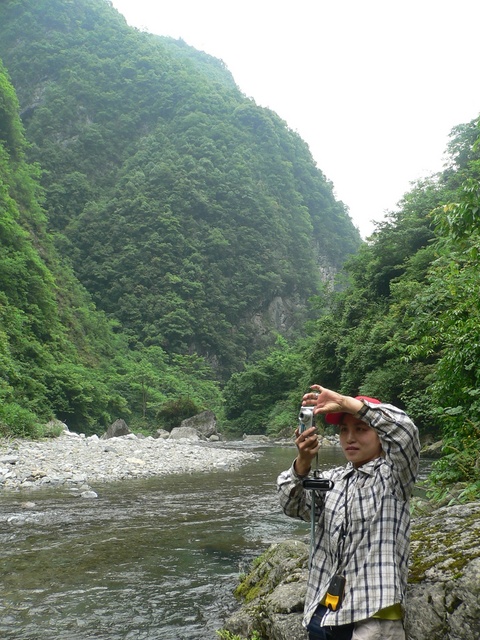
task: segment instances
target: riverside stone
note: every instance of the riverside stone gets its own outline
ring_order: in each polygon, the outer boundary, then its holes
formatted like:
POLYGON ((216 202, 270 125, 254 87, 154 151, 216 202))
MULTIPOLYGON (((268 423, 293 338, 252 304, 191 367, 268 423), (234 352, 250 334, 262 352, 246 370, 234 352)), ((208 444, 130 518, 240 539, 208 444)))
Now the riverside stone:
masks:
POLYGON ((210 411, 204 411, 196 415, 182 421, 180 425, 181 428, 194 428, 202 439, 209 439, 212 437, 218 437, 217 428, 216 417, 214 413, 210 411))
POLYGON ((170 433, 170 439, 174 439, 178 440, 183 439, 197 441, 201 440, 199 433, 195 428, 186 426, 182 426, 178 427, 174 427, 170 433))
POLYGON ((109 439, 115 437, 119 437, 131 434, 131 432, 126 422, 122 419, 117 419, 113 424, 108 427, 107 431, 102 438, 109 439))
POLYGON ((247 451, 224 448, 185 439, 169 440, 150 437, 137 437, 133 432, 124 436, 108 438, 108 442, 95 436, 88 437, 64 430, 57 438, 40 441, 16 440, 0 440, 0 458, 15 460, 16 463, 0 464, 0 488, 7 490, 32 489, 44 486, 62 486, 68 489, 81 487, 83 493, 91 491, 91 484, 122 480, 126 478, 143 478, 162 475, 220 470, 235 470, 248 461, 256 458, 257 454, 247 451))

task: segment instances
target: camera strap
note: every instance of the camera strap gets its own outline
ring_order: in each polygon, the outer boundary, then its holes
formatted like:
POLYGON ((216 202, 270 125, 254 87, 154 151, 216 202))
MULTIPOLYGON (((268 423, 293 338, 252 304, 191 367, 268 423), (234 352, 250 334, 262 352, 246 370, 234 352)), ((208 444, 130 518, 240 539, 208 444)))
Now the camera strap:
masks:
MULTIPOLYGON (((316 526, 315 519, 315 491, 311 491, 311 531, 310 540, 309 567, 311 568, 313 560, 313 556, 315 543, 315 530, 316 526)), ((319 456, 317 451, 316 458, 316 467, 313 474, 317 478, 320 472, 319 467, 319 456)))
POLYGON ((335 611, 342 605, 345 589, 346 579, 342 572, 345 568, 346 564, 345 559, 345 543, 348 531, 348 491, 351 474, 346 477, 345 492, 345 516, 340 531, 340 535, 337 550, 337 571, 332 577, 325 596, 324 601, 325 606, 330 610, 335 611))
POLYGON ((338 564, 337 565, 337 573, 340 573, 344 563, 344 559, 346 539, 348 531, 349 526, 348 511, 348 495, 349 483, 351 478, 351 474, 349 474, 346 479, 345 492, 344 515, 344 520, 340 532, 340 536, 337 551, 338 564))

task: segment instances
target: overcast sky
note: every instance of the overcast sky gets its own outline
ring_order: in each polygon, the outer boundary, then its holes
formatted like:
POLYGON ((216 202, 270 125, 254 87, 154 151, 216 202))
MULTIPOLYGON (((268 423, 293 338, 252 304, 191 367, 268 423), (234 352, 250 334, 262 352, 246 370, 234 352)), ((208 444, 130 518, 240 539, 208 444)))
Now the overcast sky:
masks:
POLYGON ((223 60, 242 92, 260 105, 272 109, 306 141, 318 166, 334 186, 336 196, 348 206, 352 219, 365 239, 374 229, 373 221, 382 221, 385 211, 392 211, 412 181, 442 169, 445 151, 452 127, 475 119, 480 114, 480 83, 478 79, 480 0, 294 0, 112 0, 112 4, 132 26, 155 34, 181 38, 194 47, 223 60))

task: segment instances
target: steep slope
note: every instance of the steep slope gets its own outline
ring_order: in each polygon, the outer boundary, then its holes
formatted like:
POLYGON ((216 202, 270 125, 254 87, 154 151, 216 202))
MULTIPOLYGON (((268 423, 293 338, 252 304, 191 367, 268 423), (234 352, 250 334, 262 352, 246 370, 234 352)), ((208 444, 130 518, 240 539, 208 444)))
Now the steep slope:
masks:
POLYGON ((240 93, 224 64, 177 41, 141 33, 127 26, 123 18, 104 0, 8 0, 0 5, 0 51, 18 94, 28 140, 32 143, 28 158, 41 163, 50 228, 58 233, 57 245, 72 261, 75 272, 100 308, 120 322, 133 344, 158 345, 170 352, 204 354, 224 377, 239 367, 254 349, 270 344, 275 333, 291 334, 302 329, 307 299, 318 290, 322 275, 335 273, 346 255, 355 251, 361 242, 343 204, 335 200, 332 186, 314 164, 306 144, 271 111, 260 108, 240 93))
POLYGON ((205 407, 218 411, 222 404, 219 388, 210 368, 199 357, 170 357, 158 347, 132 349, 116 323, 108 322, 103 313, 96 310, 89 295, 76 279, 68 263, 58 255, 47 229, 47 220, 40 204, 43 196, 38 181, 39 170, 25 161, 26 145, 18 112, 18 101, 5 69, 0 61, 0 436, 33 436, 46 434, 45 423, 54 417, 66 422, 71 429, 87 433, 102 433, 112 420, 119 417, 127 419, 131 427, 154 430, 160 426, 173 426, 205 407))
POLYGON ((104 318, 91 310, 91 301, 73 277, 67 265, 61 263, 46 230, 46 218, 38 203, 39 192, 36 170, 26 163, 24 156, 26 146, 18 113, 18 102, 5 70, 0 62, 0 362, 0 434, 33 435, 38 420, 47 420, 56 415, 65 419, 75 414, 87 423, 84 403, 95 402, 97 416, 104 412, 112 400, 95 370, 103 357, 111 357, 114 352, 114 336, 104 318), (111 339, 100 340, 98 331, 111 339))

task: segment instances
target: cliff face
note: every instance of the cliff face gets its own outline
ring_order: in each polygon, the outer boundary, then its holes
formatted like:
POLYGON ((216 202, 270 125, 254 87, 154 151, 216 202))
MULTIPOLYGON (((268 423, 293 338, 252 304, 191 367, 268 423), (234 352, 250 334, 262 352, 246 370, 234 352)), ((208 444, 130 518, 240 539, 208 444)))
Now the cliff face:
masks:
MULTIPOLYGON (((412 524, 412 549, 407 604, 406 629, 408 640, 473 640, 480 637, 480 503, 442 507, 434 512, 416 517, 412 524)), ((307 576, 308 543, 300 541, 288 541, 271 546, 238 587, 237 594, 245 603, 227 622, 225 629, 247 639, 255 630, 268 640, 305 640, 307 636, 301 623, 307 576)))

